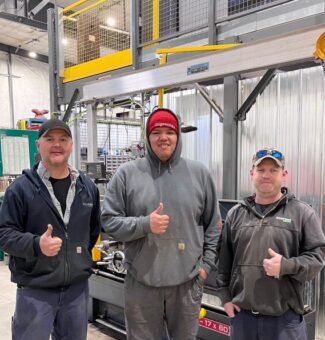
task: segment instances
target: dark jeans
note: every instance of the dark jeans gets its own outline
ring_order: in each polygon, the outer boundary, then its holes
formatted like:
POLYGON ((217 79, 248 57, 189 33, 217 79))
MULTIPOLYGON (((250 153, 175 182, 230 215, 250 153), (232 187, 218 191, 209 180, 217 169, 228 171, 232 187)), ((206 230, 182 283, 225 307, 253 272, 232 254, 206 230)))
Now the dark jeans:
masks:
POLYGON ((68 287, 59 289, 38 289, 26 287, 21 287, 17 288, 16 303, 15 313, 12 319, 12 340, 48 340, 51 334, 53 340, 86 340, 88 319, 87 311, 88 299, 88 280, 83 282, 74 284, 68 287))
POLYGON ((258 314, 254 314, 250 311, 242 310, 233 318, 231 318, 231 339, 234 340, 307 340, 307 334, 306 325, 303 317, 291 310, 289 310, 281 316, 270 316, 258 314))

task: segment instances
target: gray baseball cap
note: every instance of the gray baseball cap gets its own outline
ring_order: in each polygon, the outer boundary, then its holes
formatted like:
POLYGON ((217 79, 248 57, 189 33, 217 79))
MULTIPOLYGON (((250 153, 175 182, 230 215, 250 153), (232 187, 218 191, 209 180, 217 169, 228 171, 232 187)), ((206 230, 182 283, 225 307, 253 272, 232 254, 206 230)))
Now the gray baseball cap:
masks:
POLYGON ((38 139, 42 137, 42 136, 46 136, 46 134, 50 131, 54 129, 61 129, 65 131, 69 136, 70 137, 72 137, 71 131, 69 127, 66 123, 59 119, 55 118, 51 118, 42 124, 38 132, 38 139))

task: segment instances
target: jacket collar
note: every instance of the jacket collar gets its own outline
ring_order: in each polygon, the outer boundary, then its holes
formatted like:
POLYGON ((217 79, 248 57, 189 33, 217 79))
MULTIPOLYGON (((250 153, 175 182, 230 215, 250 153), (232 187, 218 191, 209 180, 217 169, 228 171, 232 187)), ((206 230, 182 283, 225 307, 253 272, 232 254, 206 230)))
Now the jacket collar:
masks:
MULTIPOLYGON (((42 162, 41 160, 38 164, 37 170, 37 173, 42 180, 44 178, 48 180, 50 177, 50 175, 47 169, 42 162)), ((69 164, 68 165, 69 172, 72 180, 73 181, 75 182, 79 176, 79 172, 74 167, 69 164)))
MULTIPOLYGON (((22 173, 38 188, 40 188, 44 184, 41 176, 45 176, 45 170, 43 169, 39 175, 38 173, 38 169, 41 163, 42 162, 39 162, 34 165, 32 169, 24 169, 22 173)), ((69 166, 70 174, 70 175, 74 176, 73 178, 78 184, 79 180, 80 180, 83 186, 84 184, 84 175, 72 166, 69 166)), ((42 170, 42 166, 41 164, 41 168, 42 170)))
MULTIPOLYGON (((282 186, 281 191, 283 195, 280 199, 279 202, 278 207, 281 206, 286 205, 288 202, 290 200, 296 197, 291 193, 289 192, 288 188, 282 186)), ((245 206, 251 210, 255 211, 253 209, 256 203, 255 200, 256 195, 255 193, 252 195, 244 198, 244 200, 240 203, 244 206, 245 206)))

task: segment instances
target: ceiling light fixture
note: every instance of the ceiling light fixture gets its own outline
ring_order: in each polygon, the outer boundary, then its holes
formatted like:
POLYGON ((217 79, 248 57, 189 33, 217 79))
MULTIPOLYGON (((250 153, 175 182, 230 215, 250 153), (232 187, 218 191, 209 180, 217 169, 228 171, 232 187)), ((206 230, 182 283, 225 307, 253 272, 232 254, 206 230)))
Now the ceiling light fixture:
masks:
POLYGON ((31 51, 28 53, 29 57, 34 58, 38 57, 37 56, 37 53, 33 51, 31 51))
POLYGON ((107 20, 107 25, 113 27, 116 25, 116 19, 112 17, 109 17, 107 20))

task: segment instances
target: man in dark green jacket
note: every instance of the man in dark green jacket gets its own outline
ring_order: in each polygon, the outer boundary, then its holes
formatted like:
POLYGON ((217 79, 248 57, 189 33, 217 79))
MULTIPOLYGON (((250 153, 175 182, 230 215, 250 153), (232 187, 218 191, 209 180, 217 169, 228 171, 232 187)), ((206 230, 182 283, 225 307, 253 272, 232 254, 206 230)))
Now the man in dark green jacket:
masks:
POLYGON ((310 206, 298 200, 282 186, 287 176, 287 172, 284 167, 285 161, 281 152, 272 149, 258 150, 253 158, 253 164, 250 173, 255 189, 255 194, 249 197, 231 209, 227 216, 218 247, 219 251, 219 259, 217 283, 219 287, 219 295, 224 305, 225 311, 231 319, 231 340, 286 340, 290 339, 301 340, 307 340, 306 326, 302 316, 304 311, 303 292, 305 282, 312 279, 322 270, 324 258, 325 240, 318 217, 310 206))

